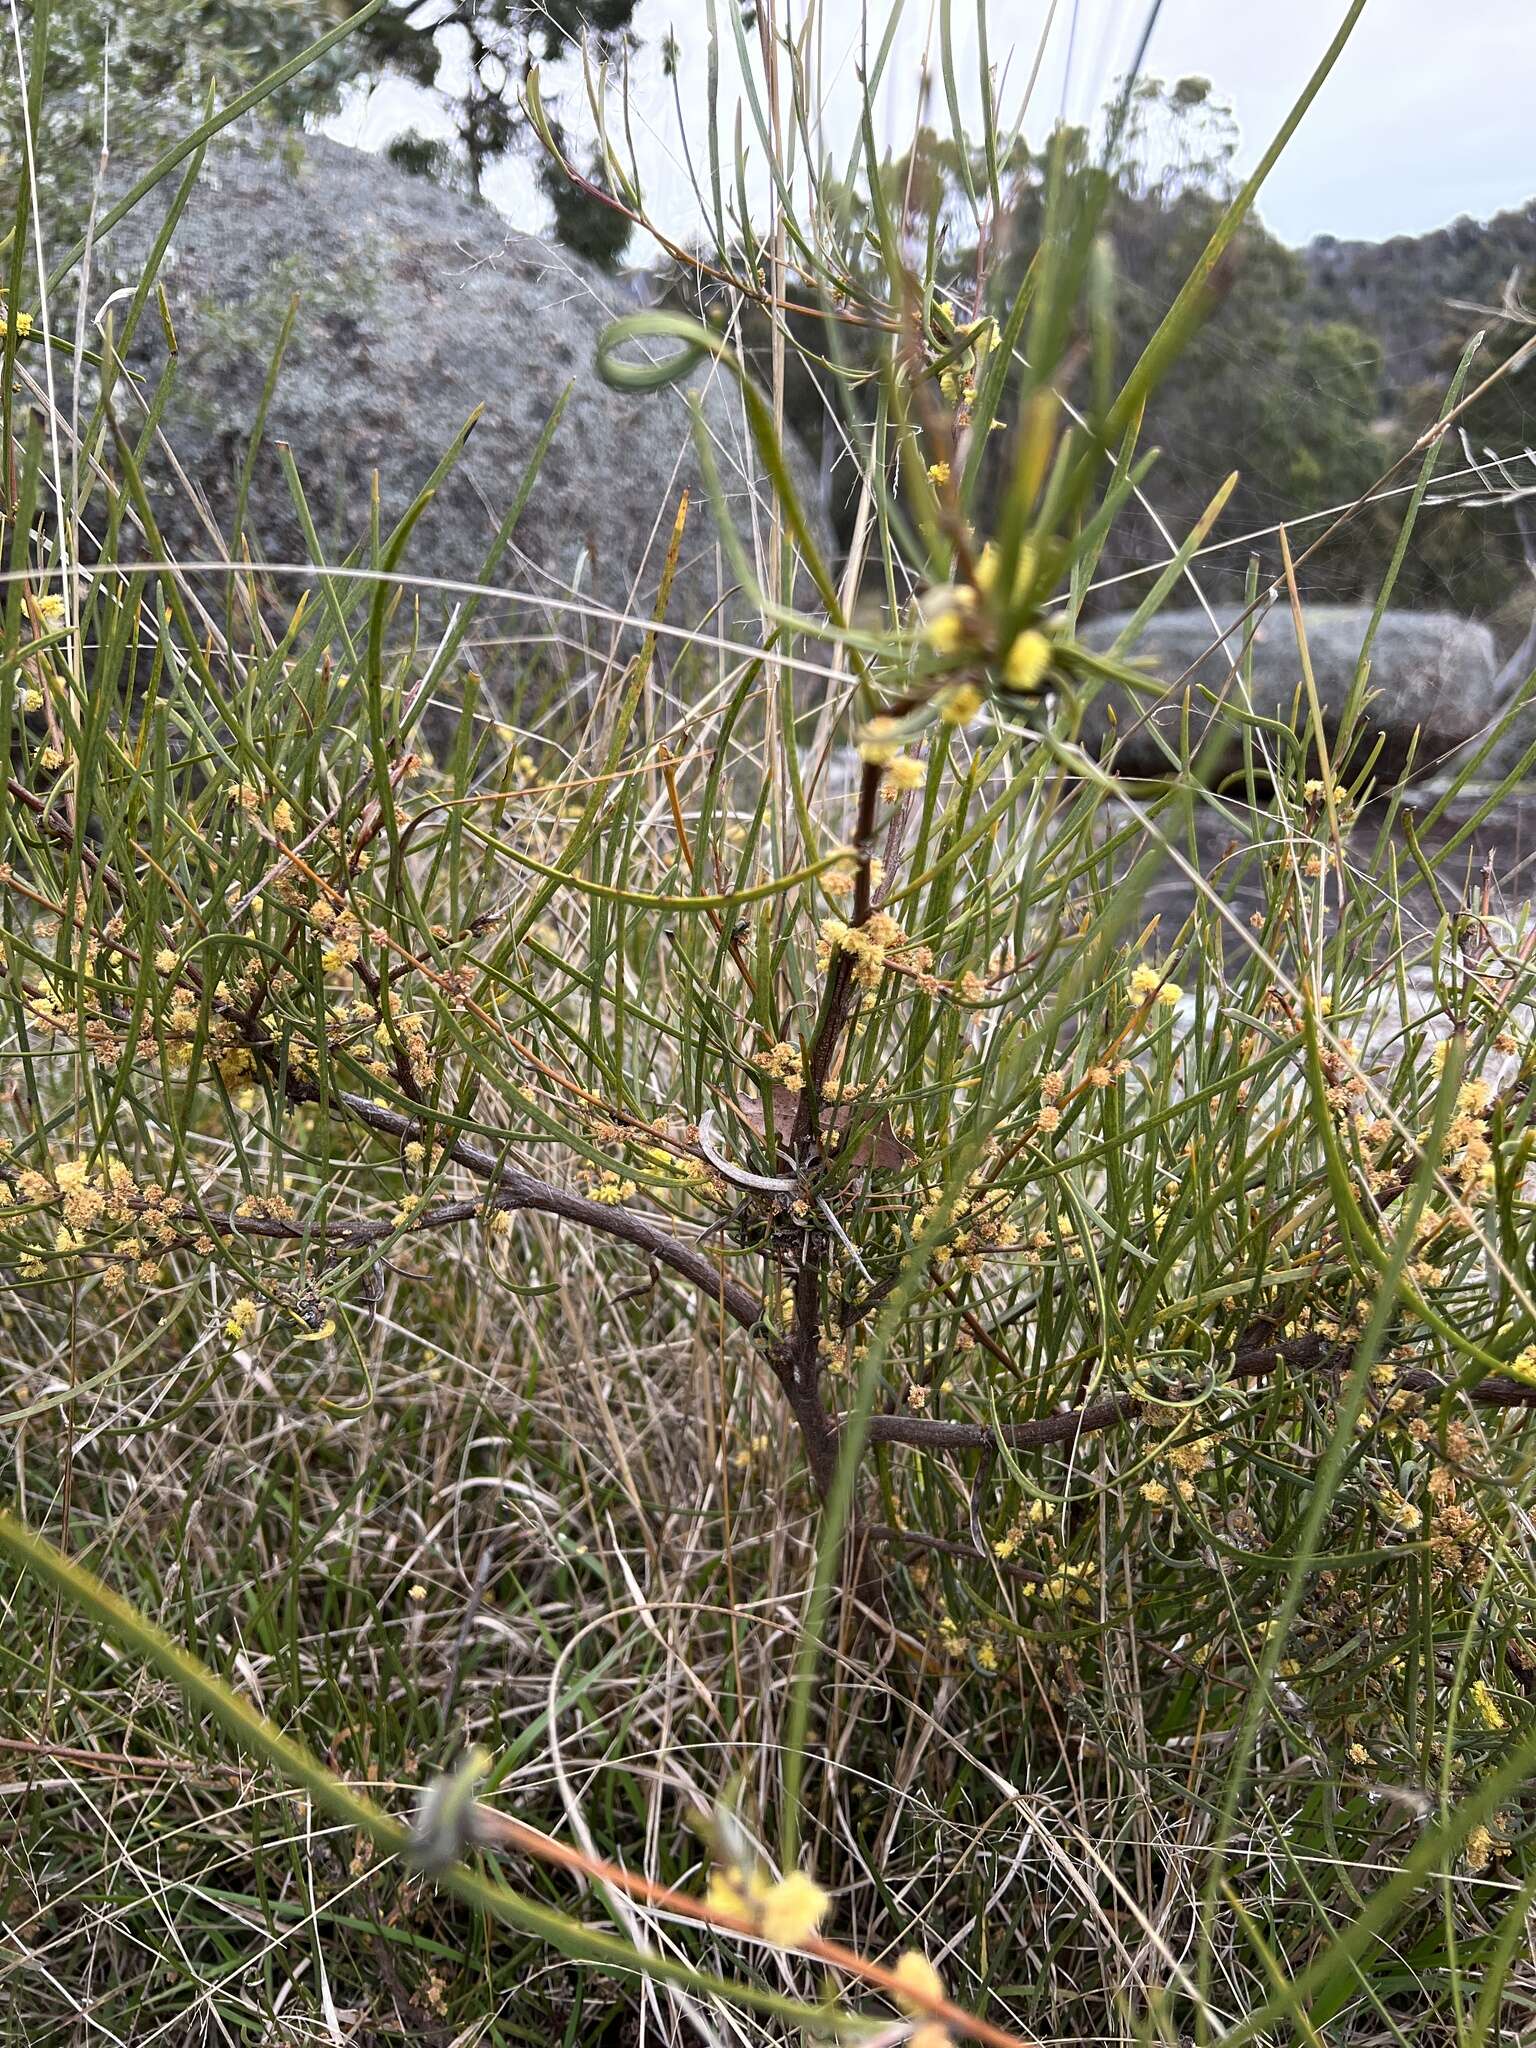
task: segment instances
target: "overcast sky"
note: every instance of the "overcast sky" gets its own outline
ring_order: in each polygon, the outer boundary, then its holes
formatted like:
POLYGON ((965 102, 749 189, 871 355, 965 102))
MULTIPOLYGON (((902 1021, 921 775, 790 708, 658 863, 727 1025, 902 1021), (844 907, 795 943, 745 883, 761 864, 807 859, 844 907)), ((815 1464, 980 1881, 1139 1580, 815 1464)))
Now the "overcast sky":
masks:
MULTIPOLYGON (((1433 228, 1464 214, 1482 218, 1536 196, 1536 0, 1369 0, 1348 46, 1269 183, 1260 207, 1274 231, 1294 242, 1322 233, 1376 239, 1433 228)), ((1194 70, 1210 76, 1235 106, 1250 157, 1259 155, 1344 17, 1342 0, 1165 0, 1153 37, 1149 67, 1171 76, 1194 70)), ((1082 18, 1104 20, 1123 11, 1109 0, 1083 0, 1082 18)))
MULTIPOLYGON (((1282 238, 1297 243, 1321 233, 1374 239, 1436 227, 1464 214, 1483 217, 1536 195, 1536 0, 1368 0, 1350 43, 1265 190, 1259 211, 1282 238)), ((1204 74, 1235 109, 1243 139, 1243 169, 1260 154, 1344 18, 1344 0, 1162 0, 1146 68, 1163 77, 1204 74)), ((631 124, 649 202, 668 229, 687 235, 698 218, 684 164, 672 84, 661 77, 656 56, 670 27, 680 44, 680 94, 696 163, 702 160, 707 40, 705 0, 640 0, 635 19, 643 46, 632 87, 631 124)), ((1148 16, 1150 0, 1057 0, 1025 128, 1037 141, 1057 114, 1089 118, 1131 60, 1148 16)), ((910 132, 936 0, 906 0, 879 112, 880 139, 898 151, 910 132)), ((859 0, 822 0, 827 141, 844 150, 853 136, 857 96, 853 71, 860 40, 859 0)), ((987 0, 988 45, 993 64, 1004 72, 1004 111, 1016 111, 1051 11, 1050 0, 987 0)), ((437 127, 436 109, 409 87, 384 87, 328 125, 339 138, 374 147, 404 126, 437 127)), ((499 171, 490 196, 521 224, 535 226, 541 209, 526 164, 499 171)), ((962 97, 975 107, 975 0, 952 0, 962 97)), ((738 86, 727 0, 717 0, 724 45, 722 131, 728 150, 738 86)), ((884 32, 888 0, 869 7, 872 40, 884 32)), ((806 0, 777 0, 781 19, 803 20, 806 0)), ((563 100, 575 110, 581 88, 568 80, 563 100)))

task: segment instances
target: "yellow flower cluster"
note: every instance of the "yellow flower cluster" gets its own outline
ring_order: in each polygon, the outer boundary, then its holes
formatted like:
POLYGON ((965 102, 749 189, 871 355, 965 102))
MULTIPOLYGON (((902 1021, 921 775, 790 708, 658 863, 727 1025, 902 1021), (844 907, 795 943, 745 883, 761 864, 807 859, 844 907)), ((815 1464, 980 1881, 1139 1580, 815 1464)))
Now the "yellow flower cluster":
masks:
MULTIPOLYGON (((1049 1505, 1043 1498, 1035 1497, 1026 1502, 1004 1534, 993 1541, 991 1547, 994 1555, 1005 1561, 1012 1557, 1028 1537, 1038 1541, 1052 1514, 1049 1505)), ((1048 1547, 1053 1544, 1054 1539, 1047 1536, 1045 1540, 1048 1547)))
MULTIPOLYGON (((85 1160, 66 1160, 53 1167, 53 1177, 29 1168, 14 1176, 14 1192, 23 1203, 60 1210, 62 1218, 53 1229, 53 1249, 62 1255, 80 1253, 109 1259, 104 1272, 111 1286, 126 1281, 128 1262, 137 1262, 138 1278, 151 1285, 159 1278, 159 1262, 164 1249, 187 1238, 192 1219, 163 1187, 153 1182, 140 1186, 122 1162, 102 1162, 93 1169, 85 1160), (100 1242, 88 1244, 93 1234, 100 1242)), ((215 1250, 212 1241, 199 1232, 192 1247, 205 1256, 215 1250)))
POLYGON ((778 1041, 772 1046, 753 1055, 753 1064, 764 1073, 793 1092, 798 1092, 803 1084, 799 1048, 787 1041, 778 1041))
POLYGON ((1415 1534, 1422 1525, 1423 1515, 1419 1507, 1395 1489, 1388 1487, 1383 1489, 1380 1501, 1380 1509, 1385 1520, 1393 1527, 1407 1534, 1415 1534))
POLYGON ((240 1089, 252 1080, 255 1073, 255 1059, 250 1047, 238 1037, 237 1027, 227 1019, 215 1019, 211 1040, 215 1067, 226 1088, 233 1092, 240 1089))
MULTIPOLYGON (((1507 1856, 1510 1852, 1511 1845, 1508 1839, 1496 1834, 1486 1825, 1480 1824, 1470 1831, 1464 1844, 1463 1855, 1467 1871, 1477 1874, 1487 1869, 1492 1861, 1507 1856)), ((1508 1816, 1500 1814, 1494 1817, 1500 1827, 1508 1827, 1508 1816)))
POLYGON ((617 1207, 634 1197, 637 1191, 636 1183, 610 1169, 604 1171, 590 1182, 589 1191, 591 1199, 605 1206, 617 1207))
POLYGON ((1142 964, 1133 969, 1127 983, 1127 994, 1131 1001, 1140 1004, 1154 1001, 1167 1008, 1175 1008, 1183 998, 1183 990, 1179 985, 1167 979, 1162 971, 1147 964, 1142 964))
MULTIPOLYGON (((970 650, 985 653, 980 644, 982 635, 977 616, 976 592, 969 584, 943 586, 924 597, 921 609, 923 642, 940 658, 951 658, 970 650)), ((1042 688, 1049 676, 1055 649, 1048 635, 1036 627, 1025 627, 994 658, 1005 688, 1015 695, 1032 695, 1042 688)))
POLYGON ((863 987, 875 987, 879 982, 892 952, 905 954, 908 964, 921 969, 932 959, 925 948, 911 948, 903 929, 884 911, 875 911, 861 925, 851 926, 841 919, 832 916, 822 921, 817 956, 819 967, 825 972, 834 953, 840 951, 853 957, 855 980, 863 987))
POLYGON ((1473 1710, 1484 1728, 1491 1732, 1501 1732, 1507 1729, 1508 1723, 1487 1681, 1480 1678, 1473 1682, 1468 1695, 1473 1710))
POLYGON ((1015 694, 1033 694, 1039 690, 1048 676, 1052 658, 1052 646, 1046 635, 1036 629, 1026 629, 1015 636, 1002 660, 1002 675, 1006 687, 1015 694))
POLYGON ((983 693, 975 684, 962 682, 955 684, 940 692, 934 702, 939 717, 944 723, 955 726, 964 726, 974 717, 984 701, 983 693))
POLYGON ((882 794, 889 801, 903 794, 922 788, 926 777, 926 766, 918 757, 898 754, 887 763, 882 784, 882 794))
POLYGON ((1043 1579, 1037 1589, 1037 1597, 1050 1604, 1063 1607, 1070 1604, 1092 1606, 1099 1568, 1092 1560, 1077 1563, 1064 1563, 1043 1579))
POLYGON ((1351 1123, 1365 1143, 1379 1143, 1392 1133, 1392 1125, 1386 1124, 1384 1134, 1378 1136, 1378 1120, 1367 1116, 1357 1105, 1369 1089, 1359 1064, 1359 1048, 1352 1038, 1340 1037, 1336 1051, 1332 1046, 1321 1048, 1319 1060, 1325 1084, 1325 1099, 1341 1130, 1351 1123))
MULTIPOLYGON (((980 1273, 986 1254, 1014 1250, 1021 1242, 1021 1232, 1009 1214, 1010 1198, 1000 1191, 988 1189, 985 1164, 972 1172, 952 1207, 946 1237, 932 1254, 936 1266, 955 1261, 963 1272, 980 1273)), ((940 1205, 941 1190, 929 1188, 913 1219, 914 1232, 927 1231, 940 1205)))
MULTIPOLYGON (((976 587, 986 596, 992 596, 998 583, 999 557, 995 544, 988 540, 976 562, 975 577, 976 587)), ((1024 595, 1035 576, 1036 558, 1033 548, 1026 544, 1020 551, 1016 566, 1012 596, 1015 602, 1024 595)))
MULTIPOLYGON (((1446 1133, 1444 1159, 1447 1170, 1454 1178, 1462 1194, 1470 1197, 1488 1188, 1494 1180, 1495 1171, 1492 1147, 1488 1139, 1487 1119, 1492 1100, 1492 1090, 1487 1080, 1475 1079, 1463 1083, 1458 1091, 1453 1118, 1446 1133)), ((1428 1136, 1421 1132, 1421 1142, 1428 1136)))
POLYGON ((949 1613, 945 1611, 939 1614, 938 1631, 941 1648, 946 1655, 960 1661, 970 1654, 971 1645, 969 1640, 949 1613))
POLYGON ((926 594, 920 605, 923 641, 933 653, 945 658, 957 655, 975 640, 976 593, 968 584, 942 586, 926 594))
MULTIPOLYGON (((858 864, 855 856, 849 855, 822 876, 822 885, 827 893, 835 898, 850 896, 856 888, 858 864)), ((869 863, 871 888, 877 890, 885 879, 884 862, 874 857, 869 863)))
MULTIPOLYGON (((103 1217, 108 1205, 108 1192, 90 1178, 90 1166, 83 1159, 61 1162, 55 1169, 65 1219, 71 1229, 80 1234, 95 1227, 103 1217)), ((111 1172, 109 1186, 124 1194, 133 1187, 132 1178, 125 1167, 119 1164, 111 1172)))
POLYGON ((1214 1466, 1213 1437, 1209 1431, 1185 1436, 1175 1433, 1164 1439, 1159 1449, 1172 1477, 1172 1488, 1161 1479, 1153 1479, 1140 1486, 1140 1497, 1151 1506, 1160 1509, 1170 1506, 1175 1496, 1186 1504, 1193 1503, 1198 1493, 1196 1478, 1214 1466))
POLYGON ((428 1091, 436 1077, 436 1065, 429 1046, 427 1026, 422 1017, 412 1014, 394 1016, 388 1023, 381 1021, 376 1028, 375 1037, 378 1044, 392 1046, 404 1060, 413 1085, 420 1091, 428 1091))
POLYGON ((328 973, 350 969, 359 958, 362 940, 361 922, 351 910, 339 910, 323 899, 310 906, 309 919, 326 941, 322 954, 322 967, 328 973))
POLYGON ((736 1469, 744 1471, 749 1470, 754 1458, 760 1458, 768 1452, 771 1447, 771 1440, 767 1433, 755 1433, 747 1443, 732 1454, 731 1463, 736 1469))
POLYGON ((871 718, 863 730, 858 749, 861 759, 868 765, 884 767, 893 761, 900 750, 899 721, 888 715, 881 714, 871 718))
POLYGON ((898 2004, 909 2017, 919 2017, 945 1996, 942 1979, 937 1969, 927 1957, 917 1950, 907 1950, 899 1957, 893 1971, 902 1988, 896 1994, 898 2004))
POLYGON ((1164 1445, 1164 1456, 1175 1471, 1191 1477, 1211 1468, 1214 1462, 1211 1439, 1208 1434, 1164 1445))
POLYGON ((712 1874, 705 1899, 711 1910, 750 1923, 765 1940, 780 1946, 799 1946, 817 1932, 831 1904, 828 1895, 807 1873, 795 1871, 776 1881, 757 1869, 746 1871, 734 1865, 712 1874))
POLYGON ((224 1323, 224 1334, 232 1342, 243 1342, 252 1332, 258 1319, 259 1311, 257 1302, 249 1296, 242 1296, 235 1300, 224 1323))

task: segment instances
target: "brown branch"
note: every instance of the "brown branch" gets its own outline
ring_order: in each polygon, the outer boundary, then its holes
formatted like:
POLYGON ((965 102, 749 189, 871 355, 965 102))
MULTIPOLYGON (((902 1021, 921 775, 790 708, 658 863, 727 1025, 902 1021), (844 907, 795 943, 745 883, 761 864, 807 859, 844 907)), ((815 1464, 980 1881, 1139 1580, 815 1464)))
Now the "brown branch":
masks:
MULTIPOLYGON (((813 1224, 802 1235, 802 1253, 791 1278, 793 1308, 788 1332, 769 1347, 768 1358, 800 1431, 810 1473, 820 1499, 826 1500, 837 1468, 841 1426, 823 1402, 820 1391, 821 1365, 822 1285, 827 1259, 826 1238, 813 1224)), ((858 991, 851 954, 837 948, 829 963, 823 996, 807 1054, 804 1086, 788 1141, 798 1160, 820 1153, 821 1104, 842 1038, 856 1011, 858 991)), ((864 762, 853 843, 857 862, 851 926, 867 922, 872 906, 871 871, 882 770, 876 763, 864 762)))
MULTIPOLYGON (((655 1262, 671 1269, 718 1303, 737 1324, 750 1331, 762 1321, 762 1305, 752 1291, 718 1269, 707 1256, 669 1234, 649 1218, 629 1209, 610 1206, 509 1167, 489 1149, 463 1137, 442 1140, 442 1153, 497 1189, 494 1207, 509 1210, 532 1210, 580 1224, 596 1233, 634 1245, 655 1262)), ((432 1120, 408 1116, 348 1091, 334 1090, 327 1099, 353 1119, 403 1143, 423 1139, 432 1120)), ((314 1085, 290 1074, 287 1091, 292 1099, 313 1103, 322 1100, 314 1085)), ((463 1220, 485 1209, 481 1202, 446 1204, 442 1222, 463 1220)), ((358 1224, 348 1229, 387 1237, 399 1226, 358 1224)))
MULTIPOLYGON (((560 1841, 492 1807, 477 1803, 473 1811, 474 1835, 480 1843, 506 1853, 532 1857, 612 1888, 653 1909, 750 1939, 765 1939, 754 1922, 560 1841)), ((942 1992, 911 1984, 899 1971, 814 1932, 789 1946, 878 1989, 894 2000, 916 2007, 954 2033, 988 2044, 988 2048, 1029 2048, 1029 2037, 1012 2034, 948 1999, 942 1992)))
MULTIPOLYGON (((870 1417, 866 1440, 934 1451, 998 1448, 1029 1449, 1070 1442, 1146 1414, 1156 1403, 1145 1394, 1122 1394, 1077 1408, 998 1427, 918 1416, 890 1415, 870 1417)), ((1226 1371, 1234 1378, 1260 1379, 1284 1368, 1299 1371, 1347 1367, 1349 1354, 1319 1335, 1307 1335, 1241 1348, 1228 1359, 1226 1371)), ((1536 1406, 1536 1387, 1505 1375, 1491 1375, 1465 1391, 1475 1405, 1497 1408, 1536 1406)), ((1451 1384, 1437 1374, 1417 1367, 1397 1372, 1391 1390, 1415 1392, 1437 1400, 1451 1391, 1451 1384)))
MULTIPOLYGON (((799 1147, 818 1138, 821 1103, 843 1033, 852 1018, 857 998, 853 956, 841 947, 832 954, 827 982, 806 1065, 805 1083, 791 1137, 791 1143, 799 1147)), ((884 770, 874 762, 863 763, 853 843, 856 860, 855 889, 849 924, 854 929, 867 923, 872 910, 872 868, 879 792, 884 770)))
MULTIPOLYGON (((55 808, 51 798, 45 799, 14 778, 7 778, 5 785, 8 795, 35 816, 40 828, 62 848, 78 855, 83 866, 93 875, 99 875, 105 890, 121 903, 124 897, 123 885, 111 866, 104 862, 85 836, 77 833, 68 816, 55 808)), ((56 906, 50 906, 58 916, 64 913, 56 906)), ((7 876, 7 883, 14 884, 15 877, 7 876)))
POLYGON ((1019 1450, 1069 1442, 1080 1436, 1108 1429, 1136 1415, 1145 1407, 1144 1397, 1123 1395, 1073 1410, 996 1427, 913 1415, 879 1415, 870 1417, 865 1435, 868 1442, 904 1445, 925 1450, 996 1449, 1000 1444, 1019 1450))
MULTIPOLYGON (((873 310, 868 316, 831 305, 814 305, 779 296, 702 257, 699 253, 665 236, 653 221, 630 207, 613 193, 581 173, 560 154, 554 155, 562 175, 586 197, 643 229, 667 255, 700 278, 709 278, 770 313, 836 322, 871 331, 896 332, 900 323, 873 310)), ((851 292, 855 283, 851 278, 843 290, 851 292)))
POLYGON ((808 1232, 806 1253, 794 1273, 792 1325, 788 1334, 769 1349, 769 1360, 799 1429, 811 1476, 820 1499, 826 1500, 836 1472, 840 1440, 839 1424, 823 1403, 820 1392, 821 1359, 820 1293, 824 1253, 818 1233, 808 1232))
POLYGON ((870 1541, 894 1548, 922 1551, 971 1562, 983 1559, 1004 1576, 1032 1584, 1040 1584, 1048 1576, 1043 1570, 1006 1561, 992 1552, 979 1551, 974 1543, 881 1523, 864 1523, 861 1532, 870 1541))

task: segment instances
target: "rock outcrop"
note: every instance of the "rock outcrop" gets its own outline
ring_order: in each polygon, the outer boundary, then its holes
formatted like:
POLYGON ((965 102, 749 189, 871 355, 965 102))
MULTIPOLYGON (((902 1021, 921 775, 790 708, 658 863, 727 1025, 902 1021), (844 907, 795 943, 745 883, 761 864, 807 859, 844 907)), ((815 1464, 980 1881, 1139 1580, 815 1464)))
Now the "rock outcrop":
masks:
MULTIPOLYGON (((1387 612, 1373 644, 1362 733, 1385 740, 1375 776, 1379 782, 1406 769, 1421 777, 1444 765, 1448 756, 1487 728, 1498 711, 1498 669, 1493 638, 1485 626, 1447 613, 1387 612)), ((1101 748, 1117 733, 1116 765, 1129 772, 1155 774, 1167 770, 1169 758, 1157 732, 1177 751, 1186 696, 1192 737, 1197 740, 1215 713, 1215 700, 1241 707, 1241 684, 1231 676, 1243 653, 1248 628, 1234 625, 1234 612, 1217 613, 1228 636, 1220 649, 1204 611, 1175 609, 1156 616, 1121 657, 1170 686, 1148 717, 1148 700, 1115 688, 1097 700, 1090 711, 1088 738, 1101 748)), ((1308 605, 1305 611, 1306 637, 1325 729, 1332 740, 1356 673, 1371 614, 1364 606, 1308 605)), ((1289 609, 1282 602, 1263 619, 1254 638, 1250 703, 1254 714, 1305 728, 1308 716, 1301 658, 1289 609)), ((1082 628, 1086 645, 1109 650, 1131 617, 1121 613, 1095 619, 1082 628)))
MULTIPOLYGON (((277 447, 289 445, 328 560, 367 538, 371 472, 378 470, 385 528, 405 510, 475 406, 485 410, 456 469, 415 531, 403 566, 419 578, 473 579, 556 403, 571 385, 565 412, 498 579, 569 641, 607 642, 607 627, 570 606, 572 601, 646 615, 663 567, 680 492, 693 498, 669 616, 687 625, 744 615, 703 484, 681 388, 637 396, 609 389, 595 372, 595 341, 613 316, 637 309, 622 285, 564 250, 514 231, 502 217, 376 157, 321 139, 255 136, 212 150, 161 269, 180 352, 165 428, 178 457, 226 534, 274 346, 294 293, 301 301, 254 469, 244 528, 254 556, 269 563, 304 561, 309 553, 277 447)), ((751 559, 768 533, 767 493, 732 380, 707 368, 698 374, 716 466, 751 559)), ((119 281, 136 282, 162 222, 172 179, 117 227, 98 259, 119 281)), ((156 512, 168 542, 190 558, 208 555, 208 528, 163 464, 157 469, 156 512)), ((131 354, 134 368, 153 381, 165 363, 166 340, 151 308, 131 354)), ((815 467, 798 448, 791 459, 807 504, 816 505, 815 467)))

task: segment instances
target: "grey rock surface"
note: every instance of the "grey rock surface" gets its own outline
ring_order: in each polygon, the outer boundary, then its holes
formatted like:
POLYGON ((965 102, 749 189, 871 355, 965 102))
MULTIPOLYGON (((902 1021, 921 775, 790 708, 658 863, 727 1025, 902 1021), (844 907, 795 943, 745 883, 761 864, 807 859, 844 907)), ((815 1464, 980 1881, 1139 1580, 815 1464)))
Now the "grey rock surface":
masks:
MULTIPOLYGON (((573 385, 562 421, 498 578, 569 641, 606 645, 609 630, 560 604, 574 597, 649 614, 682 489, 693 498, 669 617, 679 624, 740 620, 747 612, 714 525, 680 388, 634 396, 604 386, 595 369, 596 339, 612 317, 637 308, 623 286, 565 250, 514 231, 499 215, 375 157, 320 138, 271 140, 259 134, 212 150, 162 269, 180 356, 165 427, 179 460, 227 534, 249 438, 279 331, 294 292, 301 300, 255 469, 245 527, 253 556, 269 563, 307 560, 308 552, 275 444, 289 443, 326 553, 334 562, 367 534, 371 471, 379 470, 385 528, 406 509, 474 407, 485 409, 457 468, 415 531, 402 567, 423 578, 473 579, 556 402, 573 385)), ((708 365, 699 374, 716 466, 751 560, 769 529, 767 497, 734 382, 708 365)), ((173 178, 123 221, 97 259, 111 283, 136 281, 163 220, 173 178)), ((208 528, 161 464, 154 504, 168 543, 187 560, 209 555, 208 528)), ((166 360, 161 324, 150 308, 130 361, 152 380, 166 360)), ((802 449, 792 461, 806 505, 816 507, 816 470, 802 449)))
MULTIPOLYGON (((1493 638, 1486 627, 1451 613, 1387 612, 1373 646, 1363 732, 1385 736, 1376 781, 1396 776, 1409 764, 1414 777, 1428 775, 1497 716, 1497 664, 1493 638)), ((1121 740, 1115 763, 1131 773, 1165 773, 1170 759, 1152 727, 1178 752, 1184 697, 1189 695, 1191 736, 1198 738, 1213 715, 1214 695, 1241 706, 1240 684, 1228 680, 1243 651, 1247 629, 1235 626, 1235 612, 1217 613, 1228 634, 1223 650, 1210 652, 1215 636, 1204 612, 1191 609, 1158 614, 1122 656, 1171 687, 1147 720, 1147 700, 1115 687, 1095 702, 1088 717, 1088 739, 1102 749, 1110 738, 1112 708, 1121 740)), ((1371 615, 1365 606, 1308 605, 1305 611, 1307 641, 1326 732, 1331 741, 1353 681, 1371 615)), ((1288 606, 1281 603, 1262 620, 1254 642, 1251 701, 1255 714, 1306 728, 1300 652, 1288 606)), ((1091 648, 1108 650, 1131 617, 1121 612, 1086 623, 1081 637, 1091 648)))
POLYGON ((1536 753, 1536 617, 1521 642, 1510 651, 1499 676, 1498 693, 1502 711, 1499 731, 1485 761, 1479 764, 1479 780, 1494 784, 1519 771, 1522 781, 1528 783, 1536 772, 1530 761, 1536 753))

